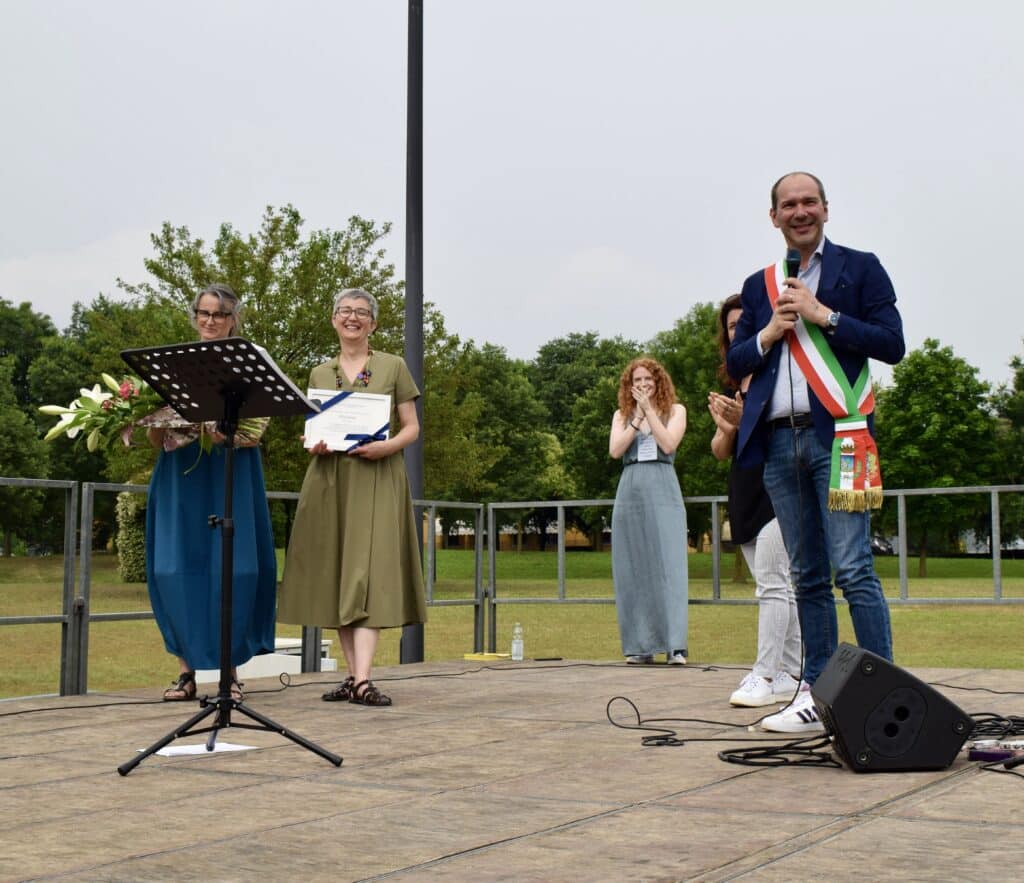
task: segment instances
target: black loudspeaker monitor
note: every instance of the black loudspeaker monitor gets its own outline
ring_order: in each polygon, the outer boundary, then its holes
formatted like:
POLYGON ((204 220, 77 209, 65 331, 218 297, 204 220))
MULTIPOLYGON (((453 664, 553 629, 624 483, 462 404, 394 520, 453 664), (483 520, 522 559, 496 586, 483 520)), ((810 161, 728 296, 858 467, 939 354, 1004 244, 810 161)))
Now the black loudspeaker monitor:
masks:
POLYGON ((974 726, 973 720, 957 706, 924 682, 877 655, 843 642, 811 689, 812 698, 840 759, 854 772, 943 770, 952 763, 974 726))

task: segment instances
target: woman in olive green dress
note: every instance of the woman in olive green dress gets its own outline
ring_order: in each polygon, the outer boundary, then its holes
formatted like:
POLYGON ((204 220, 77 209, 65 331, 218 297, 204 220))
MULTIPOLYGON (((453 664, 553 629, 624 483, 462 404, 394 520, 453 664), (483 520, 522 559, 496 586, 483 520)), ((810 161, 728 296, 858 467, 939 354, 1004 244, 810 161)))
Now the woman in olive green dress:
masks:
POLYGON ((381 629, 426 621, 426 608, 414 515, 402 451, 420 435, 415 403, 420 394, 402 358, 370 349, 368 336, 376 329, 377 299, 361 289, 344 289, 336 298, 331 319, 340 341, 340 355, 312 370, 309 387, 391 395, 391 431, 388 440, 368 442, 345 453, 330 450, 322 440, 309 450, 312 456, 304 479, 288 549, 279 600, 278 621, 337 629, 349 676, 322 698, 381 707, 392 703, 371 681, 371 668, 381 629))

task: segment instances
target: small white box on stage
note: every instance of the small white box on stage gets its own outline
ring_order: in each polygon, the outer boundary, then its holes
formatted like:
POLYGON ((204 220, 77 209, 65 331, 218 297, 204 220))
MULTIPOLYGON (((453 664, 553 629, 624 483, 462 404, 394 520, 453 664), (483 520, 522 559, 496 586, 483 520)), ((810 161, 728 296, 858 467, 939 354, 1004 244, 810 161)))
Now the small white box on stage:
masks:
MULTIPOLYGON (((244 664, 238 667, 238 680, 252 679, 277 676, 283 672, 290 674, 301 674, 301 638, 276 638, 274 653, 255 656, 244 664)), ((320 661, 321 671, 328 672, 337 671, 337 661, 330 657, 330 648, 332 643, 331 639, 321 639, 321 657, 320 661)), ((196 670, 196 683, 219 683, 219 670, 196 670)))

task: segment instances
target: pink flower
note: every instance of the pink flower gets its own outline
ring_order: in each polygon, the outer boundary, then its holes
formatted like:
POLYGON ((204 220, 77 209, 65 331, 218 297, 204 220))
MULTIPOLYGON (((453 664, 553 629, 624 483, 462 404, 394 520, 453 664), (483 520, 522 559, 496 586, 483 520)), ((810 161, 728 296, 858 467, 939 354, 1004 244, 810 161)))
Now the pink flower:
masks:
POLYGON ((127 379, 119 385, 119 394, 122 399, 126 399, 133 395, 138 396, 138 391, 127 379))
POLYGON ((110 410, 113 406, 113 401, 109 399, 105 399, 101 404, 101 408, 104 410, 110 410))

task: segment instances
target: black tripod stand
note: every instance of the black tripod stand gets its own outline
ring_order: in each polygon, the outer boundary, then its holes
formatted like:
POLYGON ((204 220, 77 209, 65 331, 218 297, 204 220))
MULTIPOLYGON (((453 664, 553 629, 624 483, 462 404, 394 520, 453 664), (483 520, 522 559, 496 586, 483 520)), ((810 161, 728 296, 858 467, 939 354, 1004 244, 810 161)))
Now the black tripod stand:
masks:
POLYGON ((225 436, 224 515, 209 515, 210 529, 221 528, 220 676, 218 693, 215 699, 199 698, 201 711, 117 769, 124 777, 138 764, 179 737, 208 732, 206 749, 213 752, 219 731, 229 727, 276 732, 339 767, 343 759, 259 713, 231 695, 232 600, 234 535, 233 498, 234 440, 241 416, 282 416, 316 410, 262 350, 242 338, 229 338, 217 341, 124 351, 121 356, 183 417, 195 423, 219 418, 218 431, 225 436), (232 722, 233 710, 257 723, 232 722), (198 726, 211 716, 215 719, 204 726, 198 726))

